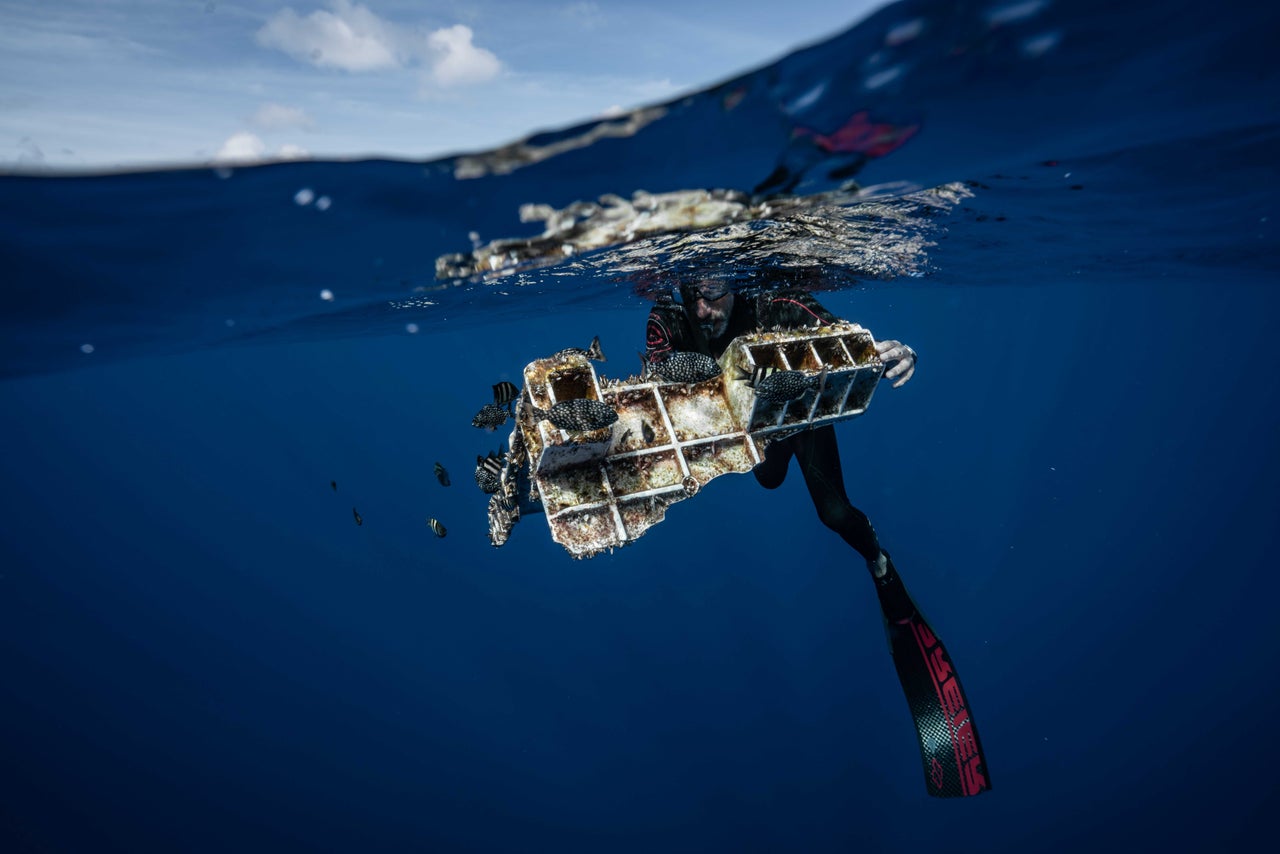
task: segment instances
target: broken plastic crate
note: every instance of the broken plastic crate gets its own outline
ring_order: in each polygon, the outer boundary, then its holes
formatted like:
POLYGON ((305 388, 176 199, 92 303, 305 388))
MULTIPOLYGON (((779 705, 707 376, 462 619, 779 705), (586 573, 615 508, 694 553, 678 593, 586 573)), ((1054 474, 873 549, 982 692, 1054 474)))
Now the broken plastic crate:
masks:
MULTIPOLYGON (((623 380, 601 380, 585 356, 571 354, 534 361, 527 366, 511 446, 523 451, 510 457, 503 483, 528 482, 531 500, 542 505, 554 540, 579 559, 632 542, 664 518, 668 506, 696 494, 703 485, 724 473, 749 471, 760 462, 769 442, 811 427, 854 418, 866 411, 884 368, 877 356, 872 335, 857 324, 841 323, 823 327, 752 333, 735 339, 720 358, 721 375, 700 383, 671 383, 634 377, 623 380), (581 432, 563 431, 544 419, 535 419, 528 404, 546 411, 558 401, 578 398, 601 400, 616 409, 618 420, 607 428, 581 432), (745 379, 758 366, 826 375, 817 387, 786 403, 761 402, 745 379), (509 470, 527 465, 527 473, 509 470)), ((490 539, 500 546, 510 532, 510 522, 490 539)), ((508 501, 500 493, 492 501, 508 501)))

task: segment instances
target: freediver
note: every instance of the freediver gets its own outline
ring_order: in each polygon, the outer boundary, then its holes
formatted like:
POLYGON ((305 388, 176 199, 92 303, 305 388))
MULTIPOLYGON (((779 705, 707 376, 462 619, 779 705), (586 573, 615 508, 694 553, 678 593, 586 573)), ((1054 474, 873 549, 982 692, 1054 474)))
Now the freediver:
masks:
MULTIPOLYGON (((884 551, 867 516, 851 504, 845 489, 834 425, 825 423, 769 444, 764 458, 753 470, 758 482, 768 490, 781 486, 792 458, 796 459, 820 520, 860 554, 874 580, 895 664, 917 728, 929 794, 941 797, 976 795, 991 788, 985 761, 959 680, 946 649, 915 606, 888 553, 884 551)), ((738 295, 726 280, 705 279, 680 285, 650 310, 646 327, 645 363, 652 367, 677 352, 699 352, 718 360, 734 338, 761 329, 819 327, 841 322, 804 289, 793 287, 758 290, 738 295)), ((912 378, 918 359, 913 349, 897 340, 876 341, 876 353, 886 367, 882 378, 899 388, 912 378)))

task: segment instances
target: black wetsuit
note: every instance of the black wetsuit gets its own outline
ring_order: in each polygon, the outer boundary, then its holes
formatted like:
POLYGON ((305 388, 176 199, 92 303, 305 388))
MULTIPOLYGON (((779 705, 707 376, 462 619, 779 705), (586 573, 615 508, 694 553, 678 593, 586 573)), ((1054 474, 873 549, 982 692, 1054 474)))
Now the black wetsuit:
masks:
MULTIPOLYGON (((973 796, 991 788, 988 767, 953 658, 917 608, 888 554, 882 551, 868 517, 851 505, 845 491, 834 427, 829 424, 793 434, 768 446, 764 460, 753 470, 759 482, 768 489, 782 484, 791 458, 796 457, 821 522, 836 532, 864 558, 875 585, 894 662, 916 728, 928 793, 935 797, 973 796)), ((696 321, 691 292, 684 307, 671 303, 656 305, 650 312, 646 333, 646 359, 651 363, 674 351, 693 351, 719 358, 733 338, 761 327, 818 327, 838 320, 803 290, 779 290, 756 296, 737 296, 724 335, 710 339, 696 321)))
MULTIPOLYGON (((734 301, 726 331, 719 338, 708 338, 692 313, 692 297, 686 300, 686 307, 670 303, 657 305, 650 311, 646 331, 646 359, 651 363, 674 351, 692 351, 704 353, 718 359, 734 338, 762 327, 819 327, 839 320, 803 290, 775 290, 756 296, 737 295, 734 301)), ((798 433, 769 445, 764 460, 753 470, 759 483, 770 490, 782 485, 791 457, 797 458, 809 493, 822 523, 837 533, 868 561, 877 560, 881 547, 868 517, 850 503, 845 490, 834 427, 828 424, 798 433)))

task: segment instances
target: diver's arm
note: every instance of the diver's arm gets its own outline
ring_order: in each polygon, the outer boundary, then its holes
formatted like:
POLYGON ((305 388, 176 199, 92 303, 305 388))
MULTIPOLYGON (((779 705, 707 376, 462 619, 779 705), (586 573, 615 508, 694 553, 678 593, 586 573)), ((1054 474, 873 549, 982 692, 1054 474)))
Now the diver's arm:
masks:
POLYGON ((898 379, 893 383, 893 387, 899 387, 906 383, 914 374, 917 358, 915 351, 911 348, 896 340, 884 340, 876 342, 875 346, 880 359, 887 365, 893 364, 883 374, 883 379, 898 379))

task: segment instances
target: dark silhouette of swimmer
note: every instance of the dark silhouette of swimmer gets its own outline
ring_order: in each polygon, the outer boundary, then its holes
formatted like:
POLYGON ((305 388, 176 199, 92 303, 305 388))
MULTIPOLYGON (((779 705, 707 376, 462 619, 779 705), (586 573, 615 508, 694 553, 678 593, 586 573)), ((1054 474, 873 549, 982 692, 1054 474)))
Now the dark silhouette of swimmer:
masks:
POLYGON ((850 116, 839 126, 828 133, 797 125, 791 132, 791 140, 784 150, 774 171, 752 190, 757 195, 792 192, 810 170, 824 162, 830 163, 828 179, 841 180, 853 177, 872 159, 882 157, 902 146, 921 128, 918 124, 899 125, 871 120, 869 111, 863 110, 850 116))

